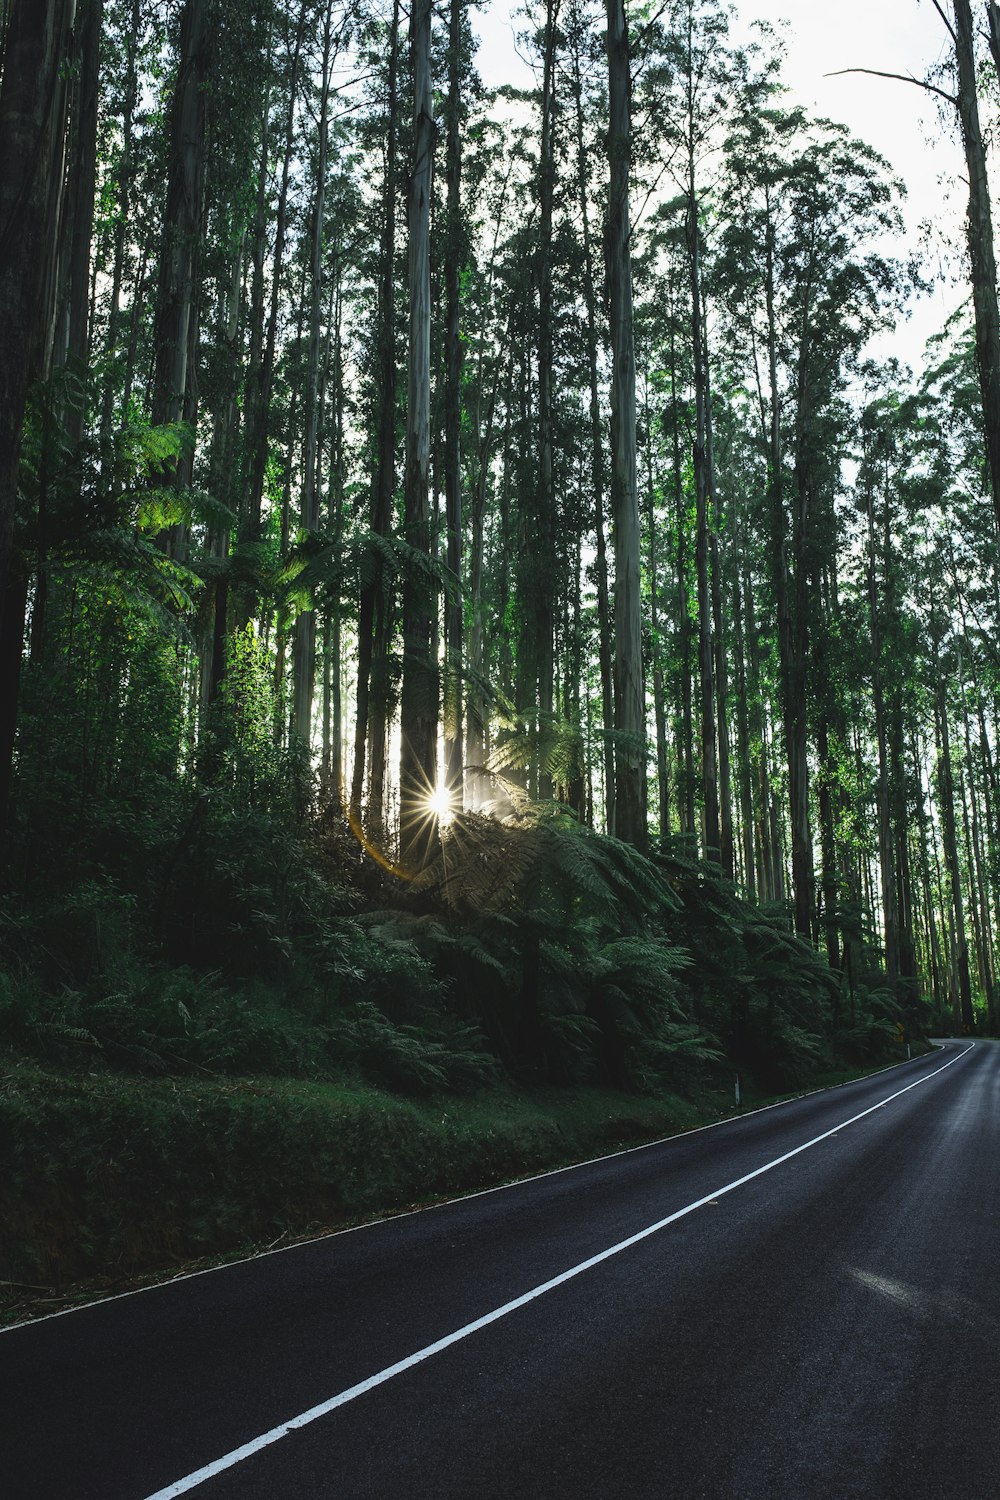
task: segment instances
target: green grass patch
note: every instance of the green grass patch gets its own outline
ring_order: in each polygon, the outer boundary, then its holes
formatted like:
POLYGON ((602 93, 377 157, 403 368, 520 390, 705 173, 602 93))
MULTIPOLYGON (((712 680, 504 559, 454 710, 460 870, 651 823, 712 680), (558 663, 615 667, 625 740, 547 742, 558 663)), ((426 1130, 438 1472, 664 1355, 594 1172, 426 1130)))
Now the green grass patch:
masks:
POLYGON ((598 1150, 683 1128, 698 1119, 694 1108, 675 1098, 642 1099, 600 1090, 531 1095, 504 1088, 469 1096, 411 1102, 371 1088, 295 1080, 152 1080, 110 1075, 68 1076, 20 1064, 0 1083, 0 1275, 10 1302, 35 1289, 59 1300, 69 1286, 98 1275, 116 1287, 147 1270, 179 1266, 194 1258, 247 1252, 283 1238, 317 1232, 502 1181, 598 1150))
MULTIPOLYGON (((274 1079, 205 1080, 145 1079, 107 1074, 70 1075, 19 1062, 0 1079, 0 1321, 9 1322, 131 1287, 146 1279, 233 1258, 709 1123, 733 1113, 733 1096, 709 1089, 688 1100, 666 1093, 650 1098, 594 1088, 525 1091, 509 1086, 415 1102, 361 1085, 274 1079)), ((863 1075, 856 1071, 817 1079, 818 1087, 863 1075)), ((744 1090, 744 1110, 770 1101, 744 1090)))

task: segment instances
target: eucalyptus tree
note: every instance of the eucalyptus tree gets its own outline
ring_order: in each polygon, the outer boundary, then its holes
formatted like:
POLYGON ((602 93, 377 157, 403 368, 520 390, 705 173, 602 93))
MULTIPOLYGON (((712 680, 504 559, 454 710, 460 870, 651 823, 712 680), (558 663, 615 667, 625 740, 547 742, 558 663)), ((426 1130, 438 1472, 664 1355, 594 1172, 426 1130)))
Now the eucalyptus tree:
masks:
MULTIPOLYGON (((70 360, 78 371, 88 364, 90 333, 91 274, 98 150, 98 114, 100 94, 100 47, 103 22, 103 0, 79 0, 72 71, 72 97, 69 104, 70 130, 67 145, 67 199, 61 233, 57 321, 53 359, 56 366, 70 360)), ((78 443, 84 434, 85 402, 74 402, 68 416, 69 436, 78 443)))
POLYGON ((859 591, 868 596, 862 649, 870 659, 870 685, 877 765, 875 788, 886 978, 906 1005, 910 1019, 916 1019, 916 982, 914 940, 914 894, 910 854, 910 800, 905 752, 907 731, 915 728, 912 717, 914 631, 908 613, 912 588, 905 559, 917 543, 907 481, 914 459, 912 443, 913 403, 899 399, 900 371, 891 367, 886 373, 887 392, 870 399, 860 416, 861 461, 858 470, 858 505, 863 517, 860 542, 865 561, 859 591))
MULTIPOLYGON (((524 643, 530 681, 525 683, 526 690, 537 702, 540 729, 550 722, 554 705, 555 645, 556 534, 557 526, 553 444, 554 363, 553 330, 553 222, 556 185, 556 156, 557 68, 560 33, 560 0, 547 0, 541 44, 542 66, 538 168, 539 219, 537 261, 538 336, 537 359, 537 411, 538 433, 537 494, 534 519, 536 551, 533 576, 533 606, 524 643)), ((539 767, 539 795, 552 796, 552 782, 546 766, 539 767)))
MULTIPOLYGON (((431 285, 430 280, 430 216, 436 128, 433 111, 431 67, 431 34, 432 6, 429 0, 415 0, 410 17, 410 59, 413 95, 413 137, 408 206, 408 271, 409 333, 407 387, 405 475, 405 540, 414 551, 429 558, 430 376, 431 285)), ((432 651, 433 590, 426 572, 410 571, 403 586, 403 673, 401 698, 400 811, 400 858, 404 866, 421 864, 429 853, 427 830, 435 827, 428 815, 428 797, 437 784, 438 671, 432 651)))
POLYGON ((612 361, 611 390, 611 501, 615 555, 615 615, 616 739, 615 788, 616 834, 643 850, 648 840, 646 805, 646 717, 641 634, 640 537, 636 459, 636 383, 632 285, 632 230, 629 193, 631 150, 631 66, 624 0, 607 0, 607 40, 609 91, 609 124, 608 135, 609 193, 605 234, 612 361))
MULTIPOLYGON (((374 538, 384 538, 391 532, 397 465, 396 449, 398 362, 396 282, 400 176, 399 170, 401 29, 399 0, 394 0, 389 24, 370 18, 363 56, 373 64, 378 80, 378 112, 374 124, 382 166, 378 205, 375 330, 371 427, 374 450, 369 517, 374 538)), ((367 580, 362 585, 359 603, 357 689, 354 753, 350 799, 352 818, 360 817, 365 777, 366 749, 369 768, 368 817, 375 831, 382 829, 389 685, 389 643, 391 631, 390 585, 379 550, 372 551, 367 580)))
POLYGON ((661 581, 659 512, 662 499, 657 447, 653 439, 654 415, 650 373, 646 362, 642 378, 642 431, 644 511, 647 553, 646 574, 649 603, 649 673, 652 683, 655 736, 655 753, 659 835, 662 842, 669 837, 671 829, 671 806, 667 735, 665 677, 663 640, 665 627, 661 581))
POLYGON ((251 277, 249 317, 249 342, 245 388, 238 540, 251 577, 245 580, 238 621, 243 626, 253 614, 254 596, 252 558, 262 542, 262 517, 271 438, 270 422, 288 243, 291 182, 296 150, 296 123, 302 97, 306 35, 315 0, 300 0, 294 11, 282 8, 276 16, 268 55, 271 73, 262 103, 254 220, 251 247, 251 277), (277 190, 272 212, 270 182, 272 169, 277 169, 277 190), (272 214, 274 225, 273 244, 268 237, 272 214))
MULTIPOLYGON (((105 440, 109 434, 113 417, 117 381, 111 375, 119 356, 119 338, 123 317, 122 294, 126 276, 126 250, 132 227, 134 182, 136 174, 136 132, 139 97, 139 72, 142 41, 142 0, 128 0, 128 8, 119 21, 114 3, 108 6, 103 40, 106 47, 115 47, 121 68, 109 70, 111 77, 103 79, 106 90, 121 88, 121 99, 105 100, 105 117, 115 122, 108 168, 108 195, 112 202, 113 232, 109 233, 110 244, 104 252, 102 269, 107 277, 109 257, 111 266, 104 348, 105 369, 101 405, 100 430, 105 440), (117 126, 120 116, 120 137, 117 126)), ((99 242, 97 249, 100 258, 102 248, 99 242)))
POLYGON ((148 0, 105 0, 100 54, 98 131, 99 143, 93 278, 93 356, 99 357, 100 414, 99 433, 105 443, 141 410, 149 414, 154 363, 153 341, 158 299, 160 251, 163 245, 165 193, 169 177, 169 129, 177 70, 180 10, 151 5, 148 0))
POLYGON ((616 828, 614 735, 608 731, 615 721, 613 649, 606 531, 607 471, 600 393, 600 357, 605 336, 597 291, 592 172, 591 130, 595 112, 605 112, 605 92, 594 75, 591 24, 581 0, 574 0, 565 21, 571 94, 572 134, 580 256, 580 279, 583 296, 586 338, 590 449, 590 482, 593 493, 594 572, 597 597, 597 625, 603 726, 602 753, 607 825, 610 832, 616 828))
POLYGON ((0 87, 0 345, 4 349, 0 367, 0 750, 0 831, 5 823, 11 763, 16 727, 16 710, 27 586, 26 572, 14 552, 14 526, 22 427, 29 389, 44 370, 52 312, 56 243, 64 178, 62 170, 75 0, 13 0, 6 8, 0 87))
POLYGON ((217 59, 206 101, 205 203, 197 257, 199 316, 197 382, 201 432, 192 476, 196 487, 209 497, 211 513, 203 516, 205 532, 197 564, 205 576, 205 600, 200 638, 203 686, 201 729, 208 728, 207 708, 216 700, 225 676, 232 629, 245 623, 249 581, 255 576, 246 553, 246 489, 243 462, 248 445, 256 442, 257 398, 264 315, 264 195, 266 191, 265 123, 271 109, 272 69, 278 49, 279 15, 275 0, 258 0, 252 8, 222 3, 215 14, 217 59))
POLYGON ((522 138, 526 215, 509 236, 509 273, 522 282, 521 305, 514 310, 510 331, 516 361, 524 371, 512 424, 517 438, 516 521, 518 537, 513 570, 513 692, 517 726, 508 753, 513 756, 516 738, 532 753, 516 757, 525 762, 515 770, 541 798, 550 798, 553 792, 551 749, 557 734, 556 694, 558 607, 563 595, 554 431, 555 409, 560 396, 555 330, 565 302, 565 247, 557 244, 566 185, 561 174, 565 133, 562 54, 565 40, 561 19, 561 0, 547 0, 538 14, 529 13, 530 27, 525 38, 537 83, 518 100, 532 111, 532 130, 522 138))
MULTIPOLYGON (((93 235, 98 146, 99 60, 103 8, 101 0, 84 0, 78 7, 66 72, 66 134, 62 152, 65 183, 61 191, 58 234, 44 299, 50 306, 50 323, 46 336, 46 368, 64 387, 57 396, 53 391, 45 399, 44 426, 53 436, 61 427, 70 449, 79 446, 83 437, 91 391, 88 374, 91 298, 91 244, 93 235)), ((31 566, 31 656, 37 661, 44 639, 50 589, 49 551, 51 540, 47 482, 38 485, 31 566)))
MULTIPOLYGON (((324 306, 323 280, 327 272, 325 244, 329 163, 332 72, 339 52, 346 23, 335 24, 335 0, 327 0, 320 10, 320 35, 314 181, 309 230, 309 286, 308 351, 304 397, 303 474, 299 503, 301 532, 306 537, 317 532, 320 523, 319 442, 322 325, 324 306)), ((314 609, 306 608, 299 611, 295 623, 292 726, 295 735, 308 751, 311 739, 313 694, 316 662, 316 625, 314 609)))
POLYGON ((740 87, 742 60, 728 45, 729 9, 701 0, 684 0, 671 9, 663 27, 654 26, 648 45, 655 45, 655 62, 645 71, 646 108, 656 122, 662 166, 677 191, 676 213, 683 216, 687 261, 688 296, 687 315, 691 351, 694 410, 692 453, 695 500, 695 564, 698 616, 699 717, 704 850, 711 860, 722 860, 722 844, 719 790, 719 733, 711 569, 711 555, 716 479, 712 464, 709 372, 705 324, 704 223, 708 185, 705 179, 706 159, 718 151, 719 136, 740 87))
MULTIPOLYGON (((675 744, 674 795, 679 835, 693 843, 696 833, 696 810, 702 778, 695 766, 697 745, 693 688, 697 602, 694 552, 691 533, 696 529, 691 480, 694 419, 692 360, 687 312, 690 282, 687 255, 688 243, 684 225, 678 222, 675 202, 669 201, 654 212, 637 270, 638 310, 645 378, 656 394, 656 415, 650 413, 644 440, 655 450, 662 448, 661 466, 670 477, 663 490, 663 515, 656 508, 646 524, 664 533, 670 548, 671 584, 663 622, 665 634, 667 612, 671 620, 670 654, 665 673, 673 702, 673 736, 675 744)), ((655 546, 652 534, 646 545, 655 546)))
MULTIPOLYGON (((169 117, 167 182, 158 265, 158 278, 153 335, 154 370, 151 394, 151 416, 155 426, 193 417, 196 386, 192 355, 198 341, 196 260, 203 219, 206 157, 206 109, 216 41, 215 0, 185 0, 179 23, 178 55, 169 117)), ((187 549, 186 527, 178 521, 164 541, 174 557, 183 558, 187 549)))
POLYGON ((927 640, 926 691, 932 705, 936 792, 942 847, 940 948, 946 948, 961 1024, 972 1025, 972 976, 968 941, 971 936, 981 995, 995 1011, 996 855, 995 825, 982 813, 997 803, 996 762, 1000 664, 995 645, 1000 618, 1000 592, 996 579, 993 517, 981 504, 983 470, 977 366, 972 333, 958 321, 932 351, 937 360, 926 370, 915 399, 918 460, 912 486, 920 504, 926 538, 922 606, 927 640))
POLYGON ((507 569, 501 565, 490 566, 488 552, 497 533, 507 529, 497 511, 507 508, 509 497, 506 465, 512 396, 517 290, 510 258, 520 240, 515 225, 526 161, 522 138, 531 127, 525 122, 518 124, 494 110, 496 100, 487 94, 469 131, 464 154, 464 175, 468 186, 465 218, 471 243, 463 299, 467 356, 463 364, 463 419, 467 434, 463 455, 467 468, 469 531, 465 596, 469 621, 463 664, 466 680, 466 793, 473 810, 489 799, 484 773, 491 735, 489 678, 508 646, 502 632, 488 628, 492 594, 509 588, 507 569))
MULTIPOLYGON (((955 50, 956 91, 955 101, 960 122, 968 173, 967 239, 976 329, 976 347, 987 455, 997 533, 1000 538, 1000 313, 997 294, 997 272, 986 152, 980 120, 974 26, 970 0, 953 0, 954 27, 949 27, 955 50)), ((992 38, 998 34, 995 6, 986 7, 992 38)))
POLYGON ((817 585, 824 548, 832 545, 831 504, 839 483, 840 454, 844 439, 841 396, 847 373, 874 329, 884 323, 900 293, 901 271, 869 247, 876 239, 898 227, 897 186, 888 181, 884 161, 838 126, 769 108, 745 120, 729 141, 727 166, 731 188, 719 270, 750 358, 768 464, 770 527, 770 580, 776 607, 783 723, 788 771, 795 926, 802 936, 813 935, 815 919, 814 865, 809 790, 810 684, 811 642, 819 608, 817 585))
POLYGON ((445 665, 443 715, 446 793, 460 811, 464 805, 463 662, 464 610, 459 586, 462 575, 463 497, 463 466, 462 457, 463 365, 461 280, 469 260, 462 209, 463 129, 469 113, 462 106, 468 77, 469 35, 463 0, 451 0, 448 31, 445 166, 446 190, 444 274, 445 290, 445 422, 444 469, 446 524, 446 561, 453 585, 445 607, 445 665))
MULTIPOLYGON (((1000 534, 1000 309, 998 305, 996 260, 986 144, 979 109, 979 70, 976 42, 977 35, 971 0, 952 0, 950 20, 944 0, 932 0, 950 38, 953 51, 953 92, 930 79, 867 68, 842 70, 912 83, 944 102, 959 124, 966 164, 968 193, 966 237, 976 330, 976 348, 983 430, 995 522, 1000 534)), ((1000 12, 993 0, 986 0, 984 8, 987 25, 985 36, 996 68, 1000 71, 1000 12)))
POLYGON ((975 1027, 967 935, 965 885, 960 858, 956 814, 956 781, 952 750, 952 733, 947 686, 950 668, 954 670, 958 645, 948 628, 937 592, 932 583, 928 626, 931 650, 930 663, 933 679, 934 725, 937 800, 942 822, 942 833, 948 889, 953 917, 952 935, 953 965, 956 978, 959 1019, 964 1029, 970 1032, 975 1027))

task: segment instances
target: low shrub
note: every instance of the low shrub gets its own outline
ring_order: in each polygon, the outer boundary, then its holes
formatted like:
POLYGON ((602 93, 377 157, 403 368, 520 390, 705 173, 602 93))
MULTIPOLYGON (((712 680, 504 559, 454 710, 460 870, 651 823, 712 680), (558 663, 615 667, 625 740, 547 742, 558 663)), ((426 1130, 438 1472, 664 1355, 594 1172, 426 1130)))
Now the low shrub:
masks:
POLYGON ((0 1279, 57 1286, 98 1273, 112 1280, 195 1257, 224 1254, 316 1228, 344 1224, 431 1198, 481 1187, 695 1122, 695 1110, 675 1099, 639 1100, 600 1091, 532 1096, 501 1089, 463 1099, 436 1097, 424 1103, 402 1100, 370 1088, 256 1079, 234 1081, 137 1079, 109 1075, 72 1078, 21 1064, 8 1071, 0 1087, 0 1279))

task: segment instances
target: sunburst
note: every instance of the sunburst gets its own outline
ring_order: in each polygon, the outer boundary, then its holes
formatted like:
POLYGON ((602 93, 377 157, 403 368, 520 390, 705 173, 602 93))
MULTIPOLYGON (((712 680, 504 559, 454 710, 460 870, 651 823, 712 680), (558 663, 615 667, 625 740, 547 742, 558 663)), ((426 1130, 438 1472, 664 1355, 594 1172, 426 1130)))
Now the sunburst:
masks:
POLYGON ((427 794, 425 800, 428 813, 437 821, 440 826, 448 826, 453 820, 455 816, 454 796, 451 790, 446 786, 438 785, 427 794))

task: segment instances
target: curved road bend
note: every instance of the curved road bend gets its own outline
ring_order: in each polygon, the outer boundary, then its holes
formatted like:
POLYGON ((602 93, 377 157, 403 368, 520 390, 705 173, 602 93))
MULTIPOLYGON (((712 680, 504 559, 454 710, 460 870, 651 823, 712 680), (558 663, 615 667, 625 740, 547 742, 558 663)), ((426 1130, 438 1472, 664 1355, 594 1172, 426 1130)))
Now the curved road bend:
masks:
POLYGON ((638 1150, 19 1327, 0 1335, 0 1491, 7 1500, 224 1500, 644 1500, 996 1500, 1000 1493, 1000 1045, 962 1042, 859 1082, 638 1150))

